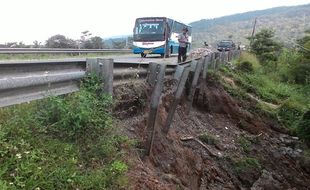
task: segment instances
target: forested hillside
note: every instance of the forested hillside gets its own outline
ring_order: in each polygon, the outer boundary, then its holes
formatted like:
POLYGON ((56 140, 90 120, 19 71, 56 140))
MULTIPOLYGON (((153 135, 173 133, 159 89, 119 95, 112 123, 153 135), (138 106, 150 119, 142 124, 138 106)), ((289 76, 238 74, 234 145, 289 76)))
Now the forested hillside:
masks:
POLYGON ((299 38, 303 36, 306 29, 310 27, 310 4, 305 5, 285 7, 280 7, 263 10, 254 11, 238 14, 211 19, 205 19, 191 23, 189 24, 193 26, 194 46, 199 46, 204 40, 210 44, 217 44, 215 43, 222 39, 232 38, 235 42, 248 43, 246 37, 251 35, 255 18, 257 18, 256 31, 259 31, 264 28, 269 28, 275 30, 275 37, 282 41, 286 44, 289 44, 299 38))

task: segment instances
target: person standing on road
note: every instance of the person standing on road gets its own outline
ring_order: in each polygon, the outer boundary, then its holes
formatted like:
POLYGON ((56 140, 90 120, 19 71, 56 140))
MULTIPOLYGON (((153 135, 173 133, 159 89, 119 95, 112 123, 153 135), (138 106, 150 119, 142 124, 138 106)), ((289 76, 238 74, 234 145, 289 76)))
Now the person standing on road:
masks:
POLYGON ((187 28, 183 28, 182 32, 183 33, 178 36, 179 45, 178 54, 178 63, 183 62, 185 62, 187 57, 186 52, 187 54, 187 47, 189 43, 188 36, 188 30, 187 28))

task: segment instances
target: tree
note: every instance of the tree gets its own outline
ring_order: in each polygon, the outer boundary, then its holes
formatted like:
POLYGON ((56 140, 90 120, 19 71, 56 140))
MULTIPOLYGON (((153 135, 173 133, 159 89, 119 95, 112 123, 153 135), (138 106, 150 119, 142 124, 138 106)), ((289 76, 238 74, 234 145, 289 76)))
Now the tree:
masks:
POLYGON ((33 47, 36 48, 42 47, 41 46, 41 42, 38 42, 36 39, 33 43, 33 47))
POLYGON ((310 63, 310 29, 309 29, 305 31, 305 36, 302 38, 297 40, 298 45, 300 50, 299 50, 302 54, 304 58, 303 62, 307 62, 310 63))
POLYGON ((126 48, 132 49, 133 47, 133 37, 131 36, 130 35, 127 39, 127 43, 126 48))
POLYGON ((5 44, 6 47, 13 48, 29 48, 29 46, 24 44, 23 42, 9 42, 5 44))
POLYGON ((113 48, 117 49, 121 49, 125 48, 126 44, 126 40, 122 39, 123 40, 112 40, 112 44, 113 48))
POLYGON ((250 47, 252 52, 257 55, 262 64, 268 64, 268 62, 273 62, 277 61, 277 59, 276 52, 280 50, 281 49, 281 45, 273 39, 275 32, 269 29, 263 29, 259 32, 254 36, 253 35, 253 39, 250 37, 247 39, 252 40, 253 40, 250 47))
POLYGON ((97 36, 93 37, 92 37, 84 42, 83 44, 83 48, 88 49, 103 49, 104 47, 103 39, 101 37, 97 36))
POLYGON ((49 38, 46 42, 45 46, 48 48, 76 48, 76 42, 73 40, 64 36, 65 35, 56 34, 58 35, 55 35, 49 38))
POLYGON ((306 35, 302 38, 297 40, 299 51, 301 53, 302 57, 301 61, 291 66, 290 71, 291 76, 295 77, 294 78, 294 81, 299 84, 305 84, 309 85, 310 83, 310 34, 310 30, 305 31, 305 33, 306 35))

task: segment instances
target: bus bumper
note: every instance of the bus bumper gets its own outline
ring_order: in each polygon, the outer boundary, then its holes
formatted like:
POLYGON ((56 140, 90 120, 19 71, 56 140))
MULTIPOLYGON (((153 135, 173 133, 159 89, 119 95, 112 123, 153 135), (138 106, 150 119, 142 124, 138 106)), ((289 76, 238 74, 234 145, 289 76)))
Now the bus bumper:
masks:
POLYGON ((133 53, 136 54, 142 54, 140 53, 149 54, 164 54, 164 48, 162 47, 151 49, 141 48, 137 48, 137 47, 133 49, 133 53))

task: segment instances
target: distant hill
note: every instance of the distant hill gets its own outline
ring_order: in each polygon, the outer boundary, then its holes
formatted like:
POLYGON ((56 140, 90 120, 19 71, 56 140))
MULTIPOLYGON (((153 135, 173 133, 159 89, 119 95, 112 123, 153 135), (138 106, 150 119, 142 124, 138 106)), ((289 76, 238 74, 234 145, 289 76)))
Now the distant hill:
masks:
POLYGON ((246 37, 251 35, 255 18, 257 18, 256 32, 261 30, 263 28, 270 28, 276 31, 276 38, 286 44, 288 44, 292 41, 303 36, 305 29, 310 28, 310 4, 307 5, 280 7, 263 10, 254 11, 227 16, 211 19, 205 19, 190 23, 193 28, 193 46, 201 46, 204 41, 214 45, 222 39, 228 39, 229 37, 236 42, 240 42, 244 44, 248 44, 246 37))

